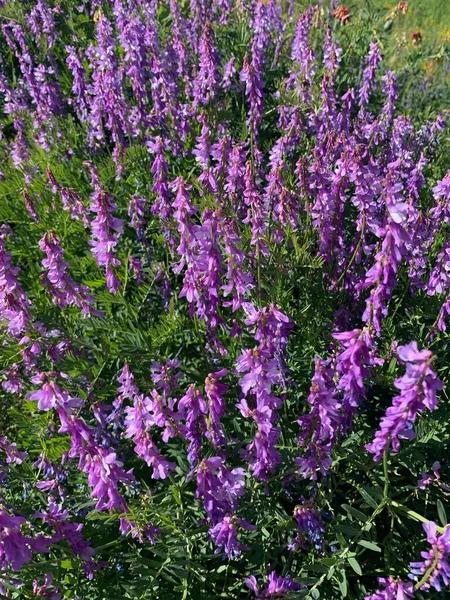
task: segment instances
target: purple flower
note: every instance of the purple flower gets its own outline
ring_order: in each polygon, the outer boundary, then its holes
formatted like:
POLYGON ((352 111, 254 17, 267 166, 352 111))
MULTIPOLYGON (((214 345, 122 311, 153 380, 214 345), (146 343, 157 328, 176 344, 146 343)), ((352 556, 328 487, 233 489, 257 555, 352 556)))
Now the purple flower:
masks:
POLYGON ((214 39, 212 27, 210 23, 206 23, 203 28, 199 50, 199 69, 193 85, 194 106, 201 104, 205 105, 214 100, 217 94, 220 80, 220 74, 219 69, 220 61, 220 57, 217 50, 214 45, 214 39))
POLYGON ((35 383, 40 383, 43 381, 42 387, 38 390, 30 392, 26 395, 27 399, 38 402, 37 406, 39 410, 46 411, 59 407, 69 414, 73 414, 73 409, 82 407, 84 403, 80 398, 73 397, 65 390, 61 390, 59 386, 53 381, 45 381, 46 377, 43 373, 42 377, 35 378, 35 383))
POLYGON ((177 359, 168 359, 164 365, 154 361, 151 365, 151 378, 158 390, 162 392, 167 399, 172 393, 178 389, 180 380, 183 376, 179 369, 181 365, 181 361, 177 359))
POLYGON ((63 510, 61 504, 57 504, 54 499, 50 496, 48 500, 49 506, 48 512, 44 511, 36 513, 35 517, 42 519, 42 521, 54 529, 55 533, 52 538, 52 542, 56 543, 62 540, 66 541, 74 554, 82 560, 84 568, 88 576, 96 566, 92 559, 95 554, 95 550, 90 546, 89 542, 84 539, 81 533, 84 524, 68 521, 69 515, 68 510, 63 510))
POLYGON ((379 51, 379 47, 377 42, 372 42, 370 45, 370 51, 366 61, 367 65, 363 73, 363 78, 362 85, 359 91, 359 106, 363 107, 367 106, 374 85, 376 73, 382 58, 379 51))
POLYGON ((424 561, 410 563, 411 571, 410 578, 420 583, 420 589, 424 591, 429 591, 432 587, 440 593, 443 587, 447 587, 450 582, 450 526, 447 526, 442 534, 437 533, 437 525, 433 522, 423 523, 423 527, 426 533, 428 543, 432 546, 429 550, 420 552, 424 561))
POLYGON ((332 463, 331 452, 340 429, 342 419, 340 413, 341 406, 335 396, 335 389, 333 383, 333 370, 329 368, 330 361, 324 361, 316 356, 315 361, 315 370, 308 400, 311 406, 309 414, 303 416, 297 421, 301 429, 298 440, 298 444, 306 449, 304 456, 296 458, 296 464, 303 476, 313 479, 317 479, 317 469, 322 475, 326 475, 332 463))
POLYGON ((263 105, 263 92, 264 84, 262 71, 263 69, 264 49, 264 45, 259 46, 256 35, 252 41, 251 54, 251 60, 249 61, 247 53, 244 57, 244 61, 242 69, 240 73, 240 81, 245 84, 245 91, 249 104, 249 115, 247 122, 254 140, 256 141, 259 127, 262 121, 263 105))
POLYGON ((297 550, 300 548, 307 551, 312 544, 318 550, 323 549, 323 534, 325 530, 321 513, 313 499, 307 501, 302 498, 302 504, 295 507, 293 515, 298 527, 298 534, 289 546, 289 550, 297 550))
POLYGON ((28 324, 31 317, 31 302, 27 297, 17 277, 20 271, 19 267, 14 267, 11 262, 11 254, 6 251, 6 239, 10 239, 11 233, 9 227, 3 224, 0 228, 0 319, 7 327, 10 334, 17 336, 22 333, 28 324))
POLYGON ((185 420, 185 436, 189 443, 188 452, 188 460, 193 468, 199 463, 202 444, 202 438, 206 431, 206 422, 205 417, 208 413, 207 405, 204 398, 195 385, 191 385, 186 393, 180 400, 178 404, 178 410, 185 420))
POLYGON ((164 149, 164 143, 161 137, 157 137, 151 149, 155 156, 151 169, 154 180, 152 191, 156 193, 156 198, 151 210, 154 214, 158 214, 165 228, 165 237, 170 240, 170 230, 165 222, 173 215, 172 202, 172 196, 168 184, 168 165, 165 158, 164 149))
POLYGON ((161 533, 160 529, 154 526, 150 523, 146 523, 143 527, 128 517, 122 517, 120 520, 120 533, 123 535, 130 535, 134 539, 138 539, 142 543, 144 542, 144 538, 149 541, 153 546, 156 542, 156 537, 160 535, 161 533))
POLYGON ((169 461, 162 456, 152 438, 150 432, 153 422, 150 411, 153 405, 151 400, 140 394, 134 397, 132 406, 125 408, 126 415, 125 422, 125 437, 132 439, 135 445, 134 449, 137 455, 145 461, 153 469, 152 474, 152 479, 164 479, 168 477, 169 471, 175 469, 175 463, 169 461))
POLYGON ((404 582, 401 580, 391 577, 387 578, 378 578, 378 583, 382 587, 373 594, 366 595, 363 600, 406 600, 414 597, 414 585, 410 582, 404 582))
POLYGON ((448 492, 450 491, 450 487, 441 481, 441 476, 439 471, 441 466, 439 461, 435 461, 432 466, 433 475, 429 475, 428 473, 424 472, 421 473, 421 479, 417 483, 418 489, 426 489, 427 486, 435 482, 440 487, 445 491, 448 492))
POLYGON ((123 79, 124 71, 119 66, 115 53, 116 45, 114 38, 111 24, 102 12, 96 22, 96 28, 97 46, 92 45, 88 48, 87 53, 91 66, 93 83, 90 90, 90 137, 92 142, 105 140, 105 128, 111 132, 112 141, 116 144, 123 143, 125 137, 130 131, 128 115, 128 107, 124 96, 123 79))
POLYGON ((380 428, 375 435, 374 441, 366 446, 367 450, 374 455, 374 460, 379 461, 386 450, 392 445, 394 453, 400 449, 400 439, 405 438, 410 439, 415 436, 411 428, 416 419, 418 414, 422 413, 425 409, 434 410, 437 404, 436 392, 442 390, 443 384, 431 369, 432 353, 427 350, 419 351, 415 341, 407 345, 398 347, 397 354, 401 361, 406 364, 406 374, 395 381, 394 385, 400 391, 400 395, 394 397, 392 404, 387 410, 381 421, 380 428))
POLYGON ((39 247, 48 257, 41 262, 46 269, 42 277, 43 285, 51 293, 53 302, 60 308, 65 309, 68 305, 73 304, 80 308, 83 314, 90 314, 98 317, 103 316, 102 312, 97 310, 93 307, 95 300, 88 287, 78 284, 68 275, 67 270, 69 263, 64 261, 64 253, 59 240, 53 231, 48 231, 39 242, 39 247))
POLYGON ((44 575, 44 580, 42 585, 37 579, 33 580, 33 595, 42 598, 46 598, 49 600, 62 600, 63 597, 61 593, 59 593, 59 589, 58 585, 53 582, 53 575, 50 573, 44 575))
POLYGON ((223 459, 219 457, 212 457, 207 459, 203 459, 198 466, 197 473, 197 489, 195 495, 195 499, 204 498, 204 507, 210 521, 215 524, 227 514, 232 514, 236 511, 238 500, 245 492, 245 473, 243 468, 236 468, 230 471, 226 466, 223 459))
POLYGON ((237 538, 239 527, 246 530, 253 530, 257 528, 241 518, 233 516, 226 516, 209 530, 210 538, 217 547, 214 553, 219 554, 222 550, 229 559, 235 559, 239 557, 242 551, 248 550, 248 547, 240 543, 237 538))
POLYGON ((86 81, 86 76, 85 69, 78 54, 76 49, 72 46, 67 46, 66 49, 67 55, 66 62, 73 76, 72 89, 74 96, 73 98, 69 100, 69 103, 74 106, 78 118, 83 122, 87 120, 89 112, 88 85, 86 81))
POLYGON ((226 92, 231 88, 233 84, 233 80, 235 77, 237 72, 234 63, 235 57, 232 55, 225 65, 223 70, 222 85, 223 90, 226 92))
POLYGON ((278 597, 278 598, 287 596, 289 592, 301 589, 300 585, 293 581, 290 575, 285 577, 276 575, 276 571, 272 571, 269 575, 268 579, 268 583, 265 589, 259 589, 258 587, 256 577, 251 576, 245 580, 245 583, 249 589, 253 591, 256 597, 260 599, 264 599, 278 597))
POLYGON ((124 221, 120 219, 113 217, 112 213, 118 207, 113 201, 112 196, 105 192, 101 186, 96 169, 91 163, 87 163, 91 171, 91 183, 94 187, 94 191, 91 197, 91 204, 90 209, 96 215, 91 222, 92 239, 89 243, 98 266, 105 267, 107 287, 112 294, 116 294, 119 288, 121 283, 115 274, 113 267, 118 267, 121 263, 114 255, 116 245, 123 230, 124 221))
POLYGON ((61 197, 62 203, 64 210, 68 210, 70 213, 72 218, 76 220, 82 220, 85 227, 89 226, 89 222, 87 216, 87 212, 83 204, 81 197, 72 189, 64 186, 57 182, 53 173, 49 167, 46 171, 51 187, 53 194, 59 193, 61 197))
POLYGON ((23 535, 21 531, 22 527, 26 522, 26 519, 20 516, 11 516, 0 509, 0 569, 5 570, 10 568, 14 571, 20 570, 23 566, 31 561, 33 551, 45 553, 50 552, 48 547, 54 540, 38 536, 33 538, 23 535))
POLYGON ((344 434, 350 427, 354 416, 358 413, 358 409, 362 401, 366 396, 366 388, 364 380, 371 375, 368 367, 383 364, 382 359, 375 358, 372 339, 367 329, 356 329, 351 331, 333 333, 333 337, 339 341, 344 350, 336 358, 336 369, 338 376, 337 390, 342 397, 342 426, 344 434))
POLYGON ((225 403, 224 396, 228 389, 227 386, 219 382, 219 379, 227 375, 227 369, 221 369, 220 371, 208 374, 205 383, 205 394, 207 399, 209 412, 208 425, 208 433, 214 446, 224 445, 225 441, 221 420, 225 413, 225 403))
POLYGON ((9 442, 6 436, 2 436, 4 437, 0 437, 0 448, 5 452, 7 457, 6 462, 8 464, 21 464, 28 456, 28 452, 20 452, 17 448, 16 443, 9 442))
POLYGON ((7 379, 1 383, 2 388, 7 392, 13 394, 19 394, 23 388, 24 383, 20 377, 20 372, 18 364, 13 364, 9 369, 5 369, 2 373, 7 379))

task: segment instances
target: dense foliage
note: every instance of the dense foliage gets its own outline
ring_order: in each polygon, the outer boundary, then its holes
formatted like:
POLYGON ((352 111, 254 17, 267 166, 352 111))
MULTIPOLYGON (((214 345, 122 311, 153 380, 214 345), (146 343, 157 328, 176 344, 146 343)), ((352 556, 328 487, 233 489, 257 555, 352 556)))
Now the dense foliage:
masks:
POLYGON ((0 1, 1 34, 0 325, 2 334, 0 412, 0 595, 7 598, 150 599, 336 598, 399 600, 449 597, 450 534, 445 507, 450 493, 448 359, 450 308, 450 178, 446 115, 448 107, 448 48, 443 42, 435 53, 434 77, 424 77, 421 62, 430 60, 417 35, 409 40, 410 56, 397 75, 387 67, 397 62, 391 36, 411 9, 405 1, 386 11, 280 0, 62 0, 0 1))

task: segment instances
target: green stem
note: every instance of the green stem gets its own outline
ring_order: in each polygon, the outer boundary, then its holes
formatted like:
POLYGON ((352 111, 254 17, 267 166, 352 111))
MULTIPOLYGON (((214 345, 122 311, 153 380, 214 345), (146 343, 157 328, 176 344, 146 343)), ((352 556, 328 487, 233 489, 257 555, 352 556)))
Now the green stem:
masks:
POLYGON ((426 572, 425 573, 421 580, 415 585, 415 590, 419 590, 428 580, 435 569, 437 565, 438 561, 438 555, 436 552, 433 559, 433 562, 426 572))
POLYGON ((363 219, 360 236, 352 256, 349 262, 341 275, 336 283, 333 287, 337 288, 349 270, 356 258, 360 249, 362 242, 364 234, 365 226, 365 216, 363 219))
MULTIPOLYGON (((413 519, 425 523, 430 523, 430 520, 426 518, 414 511, 391 499, 390 505, 395 508, 404 513, 413 519)), ((445 528, 436 525, 437 531, 442 534, 445 530, 445 528)))
POLYGON ((383 493, 384 499, 387 499, 389 494, 389 485, 388 464, 388 450, 385 450, 384 454, 383 455, 383 461, 384 483, 384 491, 383 493))

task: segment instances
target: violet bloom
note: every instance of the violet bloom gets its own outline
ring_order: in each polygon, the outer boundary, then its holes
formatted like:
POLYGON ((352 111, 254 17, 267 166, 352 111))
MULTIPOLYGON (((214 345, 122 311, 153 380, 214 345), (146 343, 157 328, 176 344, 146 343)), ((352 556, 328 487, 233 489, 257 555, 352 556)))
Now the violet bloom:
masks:
POLYGON ((33 377, 35 384, 43 382, 42 387, 38 390, 30 392, 26 395, 27 399, 38 402, 37 406, 39 410, 46 411, 50 410, 54 408, 60 407, 70 414, 72 414, 75 408, 80 408, 85 403, 79 398, 73 397, 65 390, 61 390, 59 386, 53 381, 46 381, 47 377, 43 373, 42 376, 33 377))
POLYGON ((128 206, 128 215, 130 218, 130 224, 135 230, 137 234, 138 241, 144 241, 145 237, 146 220, 147 206, 148 203, 146 199, 136 195, 133 195, 130 200, 128 206))
POLYGON ((42 519, 42 521, 54 529, 55 533, 52 537, 52 542, 55 543, 64 540, 68 544, 75 556, 79 557, 88 576, 97 565, 93 564, 92 558, 95 554, 95 550, 91 547, 89 542, 84 539, 81 533, 84 524, 68 521, 69 515, 68 510, 63 510, 61 504, 57 504, 55 500, 50 496, 48 500, 49 507, 48 511, 43 511, 36 513, 35 517, 42 519))
POLYGON ((32 551, 43 553, 49 553, 49 546, 54 540, 38 536, 33 538, 23 535, 21 531, 22 527, 26 522, 26 519, 20 516, 11 516, 0 509, 0 569, 3 570, 10 568, 14 571, 20 570, 23 566, 31 561, 32 557, 32 551))
POLYGON ((339 379, 336 387, 342 396, 342 426, 344 434, 349 429, 361 403, 366 398, 366 388, 364 380, 370 376, 369 368, 383 363, 382 359, 376 358, 373 351, 373 344, 372 339, 367 329, 356 329, 351 331, 334 333, 333 337, 339 341, 343 349, 336 359, 336 369, 339 379))
POLYGON ((253 530, 257 528, 241 518, 233 516, 226 516, 209 530, 209 535, 214 544, 217 546, 215 553, 217 554, 223 551, 226 556, 230 559, 235 559, 239 557, 242 551, 248 550, 249 548, 239 542, 237 536, 239 527, 246 530, 253 530))
POLYGON ((235 58, 233 54, 230 59, 226 63, 223 70, 222 85, 223 90, 226 92, 231 88, 237 72, 234 63, 235 58))
POLYGON ((2 388, 7 392, 13 394, 18 394, 23 390, 24 383, 20 376, 20 372, 18 364, 13 364, 9 369, 5 369, 1 372, 7 379, 1 383, 2 388))
POLYGON ((179 369, 181 365, 181 361, 177 359, 168 359, 165 364, 161 364, 155 361, 151 363, 151 378, 158 390, 162 392, 165 397, 169 397, 172 393, 178 389, 180 380, 183 376, 179 369))
POLYGON ((406 366, 406 374, 394 382, 395 387, 400 391, 400 395, 394 397, 392 405, 388 408, 372 443, 366 445, 366 449, 374 455, 374 461, 379 461, 387 449, 392 446, 393 452, 398 452, 400 445, 400 439, 404 438, 411 439, 415 435, 411 428, 416 419, 418 414, 422 413, 425 409, 434 410, 437 404, 436 392, 440 391, 444 385, 431 369, 432 352, 428 350, 419 351, 415 341, 405 346, 399 346, 397 352, 399 358, 406 366))
POLYGON ((437 531, 437 525, 433 522, 423 523, 423 527, 426 533, 428 543, 432 546, 429 550, 420 552, 424 561, 410 563, 411 571, 410 578, 421 583, 420 589, 427 592, 432 588, 439 592, 450 584, 450 526, 446 526, 444 533, 440 534, 437 531))
POLYGON ((435 483, 445 491, 448 492, 450 491, 450 487, 441 481, 441 476, 439 471, 441 466, 439 461, 435 461, 432 466, 432 470, 433 476, 425 472, 421 472, 421 479, 417 483, 418 488, 422 490, 433 483, 435 483))
POLYGON ((178 177, 171 183, 172 187, 176 193, 176 197, 173 202, 174 214, 174 218, 178 224, 178 231, 180 234, 180 242, 177 248, 177 252, 180 257, 179 263, 173 267, 174 273, 180 274, 184 267, 192 261, 193 255, 191 245, 194 238, 194 227, 190 217, 197 212, 197 208, 192 204, 189 192, 190 186, 187 185, 182 177, 178 177))
POLYGON ((268 351, 256 349, 250 350, 245 350, 237 361, 237 371, 245 374, 240 381, 240 386, 243 393, 243 397, 237 406, 244 417, 253 419, 257 426, 256 439, 247 446, 247 453, 250 463, 250 468, 254 475, 261 480, 267 480, 270 473, 273 473, 281 462, 281 457, 276 447, 280 433, 279 428, 275 426, 278 416, 275 411, 281 407, 281 400, 272 393, 272 386, 279 382, 280 376, 277 363, 272 358, 268 351), (247 398, 254 396, 256 408, 250 408, 247 398))
POLYGON ((303 499, 302 504, 295 507, 293 515, 298 527, 298 534, 289 546, 289 550, 299 550, 297 549, 307 550, 313 545, 318 550, 323 550, 323 535, 325 530, 321 513, 313 499, 307 501, 303 499))
POLYGON ((126 430, 125 437, 132 439, 135 445, 134 450, 139 457, 146 462, 148 466, 152 467, 152 479, 164 479, 168 477, 169 471, 175 469, 175 463, 169 461, 162 456, 152 438, 149 432, 153 424, 148 404, 152 402, 141 394, 134 396, 133 405, 125 408, 126 415, 125 422, 126 430))
POLYGON ((226 466, 223 459, 219 457, 212 457, 207 459, 203 459, 198 466, 197 473, 197 489, 195 495, 196 499, 203 498, 205 510, 211 523, 215 524, 227 514, 232 514, 236 511, 238 500, 245 492, 245 472, 243 468, 235 468, 230 471, 226 466))
POLYGON ((120 405, 126 399, 132 399, 139 394, 139 390, 135 383, 134 377, 127 363, 125 363, 117 380, 121 385, 118 389, 119 395, 120 405))
MULTIPOLYGON (((153 31, 156 27, 154 22, 148 24, 148 29, 139 15, 121 1, 117 1, 112 5, 116 18, 116 27, 118 31, 118 37, 124 53, 123 64, 125 68, 125 74, 129 79, 136 105, 130 108, 130 117, 133 124, 133 133, 137 134, 140 128, 145 129, 149 124, 147 107, 148 101, 147 84, 150 77, 148 55, 159 51, 158 44, 153 31)), ((153 22, 148 11, 146 17, 153 22)))
POLYGON ((73 98, 69 99, 69 103, 73 106, 80 121, 83 122, 87 120, 89 112, 88 87, 86 80, 86 72, 77 51, 74 47, 69 45, 66 48, 67 55, 66 62, 73 76, 72 89, 74 96, 73 98))
POLYGON ((121 535, 129 536, 134 539, 138 539, 141 544, 147 539, 153 546, 156 542, 156 537, 160 535, 161 533, 160 529, 154 526, 150 523, 147 523, 143 526, 132 520, 128 516, 119 518, 119 528, 121 535))
POLYGON ((16 443, 9 442, 6 436, 2 436, 4 437, 0 437, 0 449, 4 451, 6 455, 6 464, 21 464, 28 456, 28 452, 20 452, 17 448, 16 443))
POLYGON ((248 293, 255 287, 253 278, 250 272, 244 267, 245 257, 243 250, 241 248, 241 239, 238 235, 236 225, 231 221, 225 221, 220 219, 218 225, 222 236, 224 247, 224 256, 226 259, 227 270, 225 275, 227 283, 221 287, 224 296, 226 297, 231 295, 231 299, 223 302, 223 307, 231 307, 232 311, 234 312, 241 307, 248 293))
POLYGON ((179 272, 183 266, 187 266, 184 276, 182 289, 178 297, 186 297, 190 305, 190 314, 193 315, 195 311, 200 319, 206 323, 208 338, 221 353, 225 353, 214 330, 222 321, 219 311, 220 302, 219 291, 221 287, 222 259, 218 235, 218 214, 206 208, 202 216, 202 224, 193 226, 187 214, 179 214, 184 222, 180 222, 179 230, 182 235, 177 251, 182 257, 180 263, 174 268, 174 272, 179 272))
POLYGON ((87 227, 89 223, 87 216, 87 212, 83 204, 81 197, 72 189, 64 186, 57 182, 52 171, 49 167, 46 171, 51 187, 53 194, 59 193, 61 197, 63 209, 70 212, 72 218, 76 220, 82 220, 84 226, 87 227))
POLYGON ((206 422, 205 417, 208 413, 207 405, 204 398, 195 385, 191 385, 186 393, 180 400, 178 406, 179 413, 185 418, 185 436, 189 443, 188 452, 188 460, 193 468, 199 463, 202 444, 202 438, 206 431, 206 422))
POLYGON ((161 438, 165 444, 168 440, 178 435, 183 436, 182 426, 178 425, 181 419, 181 415, 176 410, 177 399, 170 397, 166 397, 160 394, 153 389, 146 401, 147 408, 150 414, 150 420, 152 424, 162 429, 161 438))
POLYGON ((381 587, 374 594, 366 595, 363 600, 406 600, 414 597, 414 585, 410 582, 405 582, 399 579, 390 577, 388 578, 378 578, 378 582, 381 587))
POLYGON ((249 61, 247 53, 244 57, 244 61, 242 69, 240 73, 240 81, 245 84, 245 91, 249 104, 249 116, 247 120, 251 135, 255 142, 258 134, 258 128, 262 121, 263 107, 263 90, 264 86, 263 75, 264 45, 258 45, 256 35, 252 42, 251 53, 251 60, 249 61))
POLYGON ((45 598, 49 600, 63 600, 63 595, 59 591, 58 585, 53 582, 53 576, 50 572, 44 575, 44 580, 42 584, 37 580, 33 580, 33 587, 32 589, 33 595, 43 599, 45 598))
POLYGON ((120 265, 121 261, 115 258, 114 254, 119 238, 123 231, 124 220, 113 217, 112 213, 117 207, 112 198, 101 186, 96 169, 91 163, 87 163, 91 170, 91 183, 94 187, 94 191, 91 197, 91 204, 90 209, 96 215, 91 222, 92 239, 89 243, 98 266, 105 267, 107 287, 112 294, 116 294, 121 284, 120 280, 116 276, 113 268, 120 265))
POLYGON ((53 231, 48 231, 39 242, 39 247, 48 257, 42 261, 42 265, 46 268, 46 272, 42 276, 43 285, 49 291, 52 296, 52 300, 59 308, 64 309, 69 305, 73 304, 81 309, 82 314, 90 314, 94 316, 103 316, 103 312, 95 310, 94 305, 95 299, 87 286, 77 284, 66 271, 70 263, 64 262, 64 252, 56 235, 53 231))
POLYGON ((7 225, 0 226, 0 320, 7 328, 10 334, 17 336, 22 333, 28 324, 31 318, 31 303, 24 291, 17 277, 20 271, 19 267, 14 267, 11 262, 11 254, 6 251, 6 240, 11 238, 11 231, 7 225))
POLYGON ((223 369, 214 373, 209 373, 205 381, 205 394, 207 399, 209 412, 208 425, 208 435, 215 447, 225 444, 225 440, 221 420, 225 413, 225 403, 224 396, 228 389, 227 386, 219 382, 219 379, 227 375, 227 369, 223 369))
POLYGON ((205 110, 201 112, 199 119, 202 125, 201 135, 195 139, 198 142, 193 152, 196 160, 202 168, 202 172, 198 178, 198 182, 202 185, 202 194, 212 194, 217 191, 217 187, 218 185, 211 167, 211 132, 205 110))
POLYGON ((123 143, 125 137, 129 132, 128 107, 124 96, 123 71, 119 66, 115 53, 116 47, 111 24, 101 12, 96 23, 96 31, 97 45, 88 47, 87 54, 91 65, 93 83, 90 91, 91 97, 90 118, 90 135, 92 142, 105 139, 104 127, 110 131, 114 144, 123 143))
POLYGON ((194 106, 201 104, 205 105, 214 100, 217 94, 220 80, 220 74, 219 70, 220 62, 220 57, 217 50, 214 45, 214 39, 212 27, 210 23, 206 23, 203 29, 199 49, 199 67, 197 75, 193 85, 194 106))
POLYGON ((245 185, 243 195, 247 210, 247 214, 243 222, 244 224, 251 223, 251 245, 255 247, 255 254, 257 258, 261 254, 266 257, 269 256, 269 250, 264 239, 267 231, 267 221, 266 223, 267 208, 255 183, 255 179, 251 162, 249 160, 245 166, 245 172, 244 179, 245 185))
POLYGON ((32 9, 27 17, 28 23, 31 31, 36 41, 42 41, 43 35, 44 33, 47 44, 47 49, 50 50, 53 46, 56 40, 57 35, 56 26, 53 14, 57 9, 52 9, 42 0, 38 0, 36 4, 32 9))
POLYGON ((253 576, 251 576, 245 580, 245 583, 249 589, 253 591, 255 595, 258 599, 264 599, 278 597, 278 598, 287 596, 292 591, 297 591, 302 588, 300 585, 293 581, 290 575, 286 577, 278 576, 274 570, 269 574, 267 586, 263 589, 260 589, 257 584, 257 579, 253 576))
POLYGON ((363 78, 362 85, 359 91, 359 107, 365 107, 368 103, 374 86, 376 73, 379 67, 382 58, 379 51, 379 47, 377 42, 372 42, 370 45, 370 50, 366 62, 366 66, 363 73, 363 78))
POLYGON ((151 169, 154 180, 152 190, 156 195, 154 203, 151 209, 153 213, 159 216, 165 229, 165 235, 166 239, 170 240, 170 229, 166 221, 172 216, 173 212, 171 201, 172 197, 168 184, 168 166, 164 152, 164 143, 161 137, 157 137, 154 143, 151 147, 151 151, 153 152, 155 157, 151 169))
POLYGON ((331 452, 340 429, 341 421, 340 410, 341 406, 335 396, 335 388, 333 382, 334 371, 329 367, 330 361, 324 361, 316 356, 315 361, 315 369, 308 401, 311 406, 309 413, 299 418, 298 422, 300 429, 298 444, 306 449, 303 456, 296 458, 296 464, 299 468, 299 472, 306 478, 317 479, 318 469, 322 475, 326 475, 332 463, 331 452))
POLYGON ((310 7, 300 15, 296 26, 296 30, 292 46, 291 57, 292 61, 298 65, 290 76, 288 82, 288 86, 293 89, 307 102, 310 98, 309 88, 313 81, 314 76, 317 70, 316 58, 310 44, 309 37, 312 23, 312 19, 314 12, 314 8, 310 7))

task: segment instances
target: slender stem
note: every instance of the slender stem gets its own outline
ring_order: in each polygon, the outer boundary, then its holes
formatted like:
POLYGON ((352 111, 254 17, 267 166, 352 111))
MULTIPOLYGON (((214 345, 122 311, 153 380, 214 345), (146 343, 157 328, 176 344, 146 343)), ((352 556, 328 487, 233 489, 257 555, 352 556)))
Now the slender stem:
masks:
MULTIPOLYGON (((412 518, 418 521, 425 523, 430 523, 430 520, 426 518, 414 511, 391 499, 390 505, 395 508, 406 514, 412 518)), ((442 534, 445 530, 445 528, 436 525, 437 531, 442 534)))
POLYGON ((429 568, 427 570, 422 578, 415 586, 415 590, 419 590, 428 580, 435 569, 437 565, 438 561, 438 555, 436 552, 433 559, 433 562, 429 568))
POLYGON ((355 261, 361 246, 364 235, 365 227, 365 215, 363 218, 361 230, 359 239, 356 246, 352 256, 349 262, 342 273, 337 282, 332 287, 337 288, 349 270, 353 263, 355 261))
POLYGON ((388 451, 387 448, 384 452, 383 457, 383 461, 384 483, 384 490, 383 495, 385 499, 387 499, 389 494, 389 485, 388 464, 388 451))

